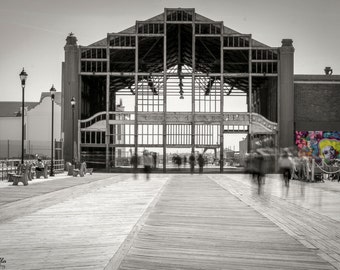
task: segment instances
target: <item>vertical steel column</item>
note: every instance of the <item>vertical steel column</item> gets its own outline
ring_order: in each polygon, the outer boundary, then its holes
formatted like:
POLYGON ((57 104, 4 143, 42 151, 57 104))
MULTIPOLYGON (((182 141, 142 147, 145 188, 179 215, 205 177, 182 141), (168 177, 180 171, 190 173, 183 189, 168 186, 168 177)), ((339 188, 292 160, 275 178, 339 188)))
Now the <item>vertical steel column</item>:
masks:
MULTIPOLYGON (((281 79, 280 73, 281 75, 280 67, 280 63, 281 59, 279 57, 279 61, 277 63, 277 75, 278 73, 277 80, 277 95, 276 99, 277 109, 277 129, 275 135, 275 172, 279 171, 278 170, 278 160, 280 152, 280 140, 281 142, 280 133, 281 126, 279 120, 281 116, 280 114, 281 108, 281 102, 280 98, 281 92, 281 79)), ((278 56, 280 57, 280 55, 278 52, 278 56)))
POLYGON ((279 98, 280 104, 280 114, 278 120, 280 127, 280 139, 279 143, 280 147, 289 147, 294 146, 294 135, 295 131, 294 116, 294 53, 293 40, 289 39, 282 39, 282 47, 279 47, 280 56, 279 69, 280 73, 277 74, 280 76, 280 94, 279 98))
POLYGON ((105 138, 106 152, 105 150, 106 156, 106 168, 107 172, 109 172, 110 166, 109 157, 110 159, 109 153, 110 133, 109 118, 109 114, 110 98, 109 100, 110 94, 109 92, 110 88, 110 48, 109 50, 110 42, 110 35, 108 32, 107 37, 107 49, 106 47, 107 55, 107 63, 106 82, 106 134, 105 138))
POLYGON ((164 71, 163 80, 163 172, 166 173, 166 163, 167 159, 166 157, 167 151, 166 153, 167 134, 166 129, 167 123, 166 119, 167 115, 167 31, 166 26, 167 28, 166 19, 166 14, 164 17, 164 27, 163 48, 163 67, 164 71))
POLYGON ((249 133, 248 140, 248 152, 251 152, 252 148, 252 124, 252 81, 252 37, 253 36, 249 35, 249 51, 248 70, 248 80, 249 80, 248 84, 249 90, 248 88, 249 100, 248 98, 249 106, 248 104, 249 112, 249 122, 248 135, 249 133))
POLYGON ((138 22, 136 22, 135 31, 135 113, 134 132, 134 138, 135 150, 135 154, 138 155, 138 45, 138 22))
POLYGON ((77 150, 78 160, 80 163, 80 146, 79 148, 81 137, 81 123, 79 119, 77 122, 78 133, 78 137, 77 138, 78 143, 77 146, 78 144, 77 150))
MULTIPOLYGON (((75 103, 76 109, 76 118, 75 116, 76 122, 76 126, 74 123, 74 119, 71 121, 73 121, 72 124, 73 129, 76 128, 77 128, 77 137, 75 138, 73 133, 72 146, 73 151, 72 154, 74 163, 71 165, 76 165, 75 159, 74 156, 74 147, 75 141, 73 140, 77 140, 76 143, 76 149, 75 149, 77 156, 78 162, 81 162, 81 158, 80 153, 81 155, 81 139, 80 141, 81 135, 81 131, 79 127, 78 129, 78 122, 81 120, 79 116, 79 111, 81 116, 81 112, 82 92, 82 88, 83 86, 81 76, 83 76, 79 74, 78 78, 78 82, 79 88, 78 100, 76 100, 76 105, 75 103)), ((80 62, 81 56, 81 52, 80 50, 79 57, 79 67, 81 67, 81 60, 80 62)))
POLYGON ((192 111, 191 138, 191 152, 194 153, 195 149, 195 12, 193 16, 192 29, 192 111))
MULTIPOLYGON (((81 50, 80 48, 76 49, 78 50, 78 76, 77 81, 78 79, 78 85, 77 89, 78 93, 76 93, 76 94, 78 101, 76 104, 76 112, 75 116, 77 125, 76 126, 77 130, 76 147, 76 153, 77 157, 76 157, 78 162, 81 162, 81 147, 80 149, 81 141, 81 126, 80 122, 81 118, 82 100, 82 90, 81 77, 82 75, 80 74, 81 66, 81 50)), ((74 144, 74 142, 71 143, 74 144)))
POLYGON ((220 80, 220 118, 221 116, 220 123, 220 173, 223 173, 224 161, 223 163, 224 155, 224 113, 224 93, 223 89, 224 83, 224 49, 223 51, 224 43, 224 26, 222 21, 221 26, 220 49, 220 73, 221 71, 220 80))
MULTIPOLYGON (((76 95, 78 100, 76 104, 76 126, 77 130, 76 145, 76 153, 77 157, 76 157, 78 162, 81 162, 81 155, 80 157, 81 151, 81 139, 80 141, 81 136, 81 132, 80 127, 81 127, 80 123, 81 117, 81 112, 82 106, 81 108, 82 100, 82 92, 81 65, 81 49, 79 45, 78 50, 78 75, 78 79, 77 77, 78 83, 78 92, 76 95)), ((73 146, 74 148, 74 142, 72 142, 73 146)), ((76 162, 73 164, 76 165, 76 162)))
MULTIPOLYGON (((115 123, 111 126, 113 127, 112 132, 113 133, 109 135, 111 135, 113 140, 112 141, 113 146, 111 148, 111 155, 110 162, 112 167, 116 167, 116 145, 118 141, 118 133, 117 135, 118 128, 116 124, 115 123)), ((109 111, 113 112, 116 112, 116 93, 114 92, 112 92, 110 96, 109 94, 109 100, 110 100, 109 104, 110 108, 109 111)), ((112 120, 116 120, 116 114, 114 113, 112 116, 112 120)), ((110 131, 111 133, 111 128, 110 131)), ((110 129, 110 126, 109 127, 110 129)))

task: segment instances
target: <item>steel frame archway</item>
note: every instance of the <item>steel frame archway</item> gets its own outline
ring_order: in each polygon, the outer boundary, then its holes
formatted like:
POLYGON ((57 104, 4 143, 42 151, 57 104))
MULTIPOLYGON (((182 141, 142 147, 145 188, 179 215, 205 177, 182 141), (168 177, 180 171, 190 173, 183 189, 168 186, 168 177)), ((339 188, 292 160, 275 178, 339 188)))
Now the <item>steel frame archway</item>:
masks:
MULTIPOLYGON (((195 9, 165 9, 164 13, 146 21, 137 21, 135 26, 119 33, 109 33, 106 39, 85 47, 80 47, 79 60, 81 81, 81 109, 82 117, 78 127, 79 157, 84 147, 105 147, 105 164, 108 169, 113 155, 111 150, 120 147, 133 147, 136 154, 139 147, 162 147, 164 158, 167 154, 166 147, 189 147, 193 153, 196 148, 218 147, 222 160, 224 145, 223 135, 232 125, 236 130, 241 126, 248 127, 243 130, 251 135, 265 133, 278 135, 277 118, 278 83, 279 56, 278 49, 266 46, 252 39, 251 35, 238 33, 224 26, 223 22, 212 21, 195 13, 195 9), (225 111, 224 100, 228 95, 246 94, 248 103, 248 113, 229 113, 225 111), (169 97, 176 94, 179 98, 191 97, 191 110, 187 112, 171 112, 167 110, 169 97), (115 106, 118 95, 133 95, 135 111, 131 112, 119 112, 115 106), (261 96, 265 90, 274 110, 263 110, 267 106, 261 103, 261 96), (98 101, 99 106, 93 104, 94 88, 101 97, 98 101)), ((166 172, 166 161, 163 157, 163 169, 166 172)), ((222 162, 219 170, 223 172, 222 162)))

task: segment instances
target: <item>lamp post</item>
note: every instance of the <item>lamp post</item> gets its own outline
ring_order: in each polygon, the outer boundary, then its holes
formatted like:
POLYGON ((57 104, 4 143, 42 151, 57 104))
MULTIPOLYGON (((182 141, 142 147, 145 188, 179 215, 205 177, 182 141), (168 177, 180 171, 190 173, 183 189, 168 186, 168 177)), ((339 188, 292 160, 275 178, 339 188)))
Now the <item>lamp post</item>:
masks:
POLYGON ((71 101, 72 111, 72 148, 71 146, 72 152, 72 165, 75 165, 74 158, 74 112, 76 101, 75 102, 75 97, 72 97, 71 101))
POLYGON ((53 154, 54 148, 54 114, 54 102, 56 90, 54 87, 54 85, 53 84, 50 90, 51 97, 52 109, 52 118, 51 141, 51 160, 50 175, 51 177, 54 176, 53 166, 54 166, 53 154))
POLYGON ((24 162, 24 96, 25 84, 28 74, 24 71, 24 67, 23 69, 19 75, 20 77, 22 89, 22 108, 21 112, 22 118, 22 141, 21 158, 21 164, 25 163, 24 162))

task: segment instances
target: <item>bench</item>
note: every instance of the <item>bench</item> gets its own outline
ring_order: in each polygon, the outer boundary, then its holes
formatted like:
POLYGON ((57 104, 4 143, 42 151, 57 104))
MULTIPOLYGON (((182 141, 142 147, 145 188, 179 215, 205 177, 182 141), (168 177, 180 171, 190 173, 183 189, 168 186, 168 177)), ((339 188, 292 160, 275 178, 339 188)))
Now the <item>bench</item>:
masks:
POLYGON ((85 170, 85 174, 88 173, 89 173, 91 176, 93 172, 93 168, 87 168, 87 166, 86 162, 84 162, 85 170))
POLYGON ((85 162, 81 163, 80 168, 81 169, 73 169, 73 177, 77 177, 79 175, 81 177, 83 177, 85 175, 86 171, 86 164, 85 162))
MULTIPOLYGON (((93 168, 87 168, 86 162, 82 162, 80 165, 80 169, 74 169, 73 166, 71 167, 73 168, 72 173, 74 177, 77 177, 78 175, 82 177, 87 174, 88 172, 91 176, 93 172, 93 168)), ((69 172, 70 174, 70 169, 69 172)))
POLYGON ((34 178, 35 172, 34 173, 34 168, 33 164, 29 164, 28 175, 28 180, 30 181, 34 178))
POLYGON ((18 164, 17 168, 16 166, 15 172, 11 172, 7 173, 8 177, 8 182, 13 182, 13 177, 14 175, 18 175, 21 174, 22 168, 22 164, 18 164))
POLYGON ((40 171, 36 169, 35 168, 36 178, 38 179, 43 176, 46 180, 48 177, 48 168, 47 164, 44 164, 44 167, 42 171, 40 171))
POLYGON ((86 168, 86 172, 84 173, 89 173, 91 176, 93 172, 93 168, 86 168))
POLYGON ((25 186, 28 185, 28 175, 30 166, 29 165, 25 165, 24 168, 24 170, 22 174, 17 174, 12 176, 13 178, 13 185, 18 185, 19 182, 22 182, 25 186))

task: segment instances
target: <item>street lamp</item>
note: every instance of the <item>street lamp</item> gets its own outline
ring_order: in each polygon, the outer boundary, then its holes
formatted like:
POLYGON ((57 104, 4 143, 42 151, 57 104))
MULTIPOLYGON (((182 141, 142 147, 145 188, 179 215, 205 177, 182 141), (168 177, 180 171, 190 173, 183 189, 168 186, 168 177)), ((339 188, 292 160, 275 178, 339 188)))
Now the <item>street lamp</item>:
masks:
POLYGON ((72 151, 72 165, 75 165, 74 158, 74 112, 76 101, 75 102, 75 97, 72 97, 71 101, 72 111, 72 149, 71 147, 72 151))
POLYGON ((53 135, 54 131, 54 102, 56 90, 54 87, 54 85, 53 84, 50 90, 51 99, 52 107, 52 122, 51 139, 51 162, 50 175, 51 177, 54 176, 53 166, 54 161, 53 161, 54 137, 53 135))
POLYGON ((23 69, 19 75, 20 77, 22 89, 22 108, 21 112, 22 118, 22 141, 21 158, 21 164, 25 163, 24 162, 24 94, 25 84, 28 74, 24 71, 24 67, 23 69))

